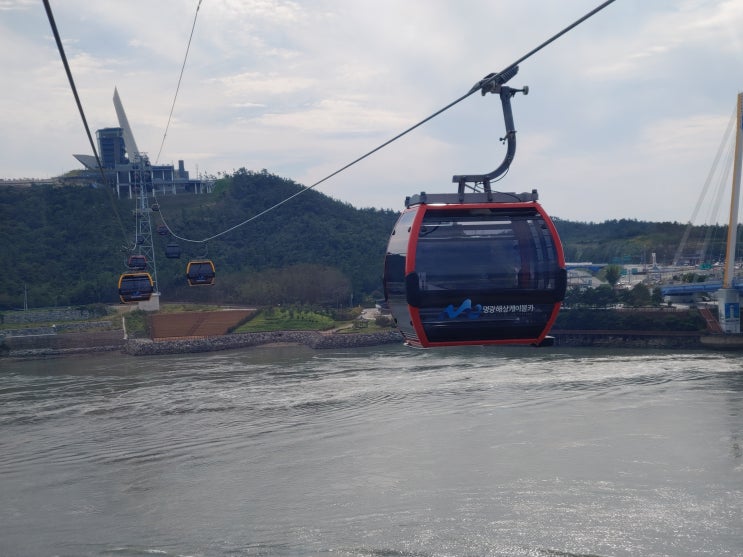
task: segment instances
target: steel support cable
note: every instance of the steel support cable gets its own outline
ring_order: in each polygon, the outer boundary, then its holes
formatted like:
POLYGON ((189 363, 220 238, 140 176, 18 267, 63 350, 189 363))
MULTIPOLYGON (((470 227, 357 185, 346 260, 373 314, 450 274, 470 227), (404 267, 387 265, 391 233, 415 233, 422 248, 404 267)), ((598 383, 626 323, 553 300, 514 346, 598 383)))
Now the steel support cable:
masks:
MULTIPOLYGON (((710 212, 710 216, 708 217, 709 229, 713 229, 718 230, 717 222, 723 205, 722 201, 725 193, 729 191, 728 186, 730 183, 730 177, 733 167, 733 162, 735 155, 735 142, 733 139, 729 144, 725 158, 722 164, 722 171, 719 177, 714 205, 710 212)), ((708 236, 712 233, 708 232, 704 247, 705 253, 711 241, 708 236)), ((727 235, 724 230, 721 230, 724 245, 727 235)), ((734 113, 732 118, 733 122, 737 120, 734 113)), ((738 246, 736 251, 740 252, 740 246, 738 246)), ((723 223, 725 214, 723 210, 723 223)), ((723 249, 723 255, 725 250, 723 249)))
POLYGON ((104 186, 108 190, 114 213, 120 226, 122 233, 126 239, 127 235, 122 221, 117 209, 104 172, 101 161, 93 140, 77 90, 58 30, 53 15, 49 0, 44 0, 44 5, 57 46, 61 58, 85 129, 89 142, 94 154, 102 179, 104 186))
POLYGON ((156 158, 155 163, 156 165, 162 152, 173 113, 184 72, 193 36, 201 2, 203 0, 199 0, 194 17, 192 27, 188 41, 186 50, 177 85, 173 101, 160 148, 156 158))
POLYGON ((725 188, 721 185, 727 178, 734 150, 730 139, 734 130, 736 119, 735 108, 730 117, 727 128, 724 133, 704 184, 702 192, 691 218, 694 223, 701 204, 709 189, 715 174, 717 174, 719 168, 722 168, 722 176, 716 190, 715 202, 711 206, 708 216, 707 223, 712 223, 717 216, 721 203, 719 190, 725 188), (724 153, 726 158, 721 167, 719 161, 724 153))
MULTIPOLYGON (((713 162, 699 196, 696 204, 678 247, 672 263, 677 265, 682 256, 690 234, 709 189, 713 177, 718 167, 720 159, 722 155, 726 145, 728 145, 730 136, 734 127, 736 116, 735 109, 732 114, 727 127, 723 135, 713 162)), ((711 223, 715 217, 720 203, 720 191, 719 186, 715 196, 715 200, 710 207, 707 223, 711 223)))
MULTIPOLYGON (((708 216, 705 222, 706 230, 703 240, 701 249, 699 251, 701 261, 705 261, 707 252, 712 241, 717 238, 717 222, 722 204, 723 195, 724 195, 732 167, 735 149, 734 142, 730 142, 725 157, 722 162, 722 170, 719 176, 715 192, 714 199, 709 208, 708 216)), ((736 120, 734 114, 732 121, 736 120)), ((726 237, 726 235, 723 230, 723 236, 726 237)))
POLYGON ((468 97, 476 91, 476 89, 462 96, 456 100, 392 138, 381 144, 375 148, 309 186, 302 189, 272 206, 249 218, 223 231, 209 237, 199 240, 190 239, 173 234, 175 238, 184 241, 198 243, 206 242, 215 239, 247 224, 278 208, 302 194, 314 188, 358 163, 429 121, 468 97))
MULTIPOLYGON (((704 224, 706 230, 699 253, 701 261, 705 261, 707 252, 712 242, 719 239, 720 230, 717 224, 722 206, 723 197, 727 189, 735 151, 735 142, 730 140, 736 121, 736 112, 735 107, 731 114, 730 120, 707 179, 708 184, 712 179, 717 174, 717 183, 715 187, 713 199, 708 208, 708 214, 704 224), (719 162, 724 150, 724 159, 719 162)), ((725 230, 722 230, 722 237, 726 238, 725 230)))
POLYGON ((723 207, 722 200, 730 182, 730 175, 733 167, 733 163, 735 152, 735 148, 734 141, 730 141, 728 145, 725 156, 721 165, 722 170, 719 174, 718 181, 715 192, 714 201, 710 207, 706 223, 712 225, 717 223, 720 216, 720 212, 723 207))

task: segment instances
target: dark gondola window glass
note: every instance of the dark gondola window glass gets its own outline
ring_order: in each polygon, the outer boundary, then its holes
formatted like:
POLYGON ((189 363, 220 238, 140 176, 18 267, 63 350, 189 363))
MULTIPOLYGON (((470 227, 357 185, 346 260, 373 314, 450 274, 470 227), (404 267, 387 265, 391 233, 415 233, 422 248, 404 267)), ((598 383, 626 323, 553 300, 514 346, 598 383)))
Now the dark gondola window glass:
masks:
POLYGON ((442 211, 428 211, 423 219, 418 239, 415 266, 421 292, 442 290, 475 291, 549 289, 555 287, 555 274, 557 270, 557 253, 550 232, 541 216, 534 211, 518 214, 500 214, 496 211, 485 209, 474 209, 466 212, 442 211))
POLYGON ((132 278, 127 278, 122 281, 121 288, 122 293, 151 293, 153 289, 152 283, 151 283, 149 278, 145 277, 130 277, 132 278))
POLYGON ((202 277, 201 278, 212 276, 214 273, 210 265, 205 263, 201 263, 197 264, 192 264, 189 269, 188 276, 196 278, 202 277))

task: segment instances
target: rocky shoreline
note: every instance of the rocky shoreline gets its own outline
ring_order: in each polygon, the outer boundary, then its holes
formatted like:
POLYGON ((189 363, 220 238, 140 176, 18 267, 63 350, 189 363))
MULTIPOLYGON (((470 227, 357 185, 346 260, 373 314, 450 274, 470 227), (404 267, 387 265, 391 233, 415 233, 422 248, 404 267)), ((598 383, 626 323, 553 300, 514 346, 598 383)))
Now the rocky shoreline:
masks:
POLYGON ((123 353, 136 356, 207 352, 283 343, 306 345, 314 349, 354 348, 402 342, 402 337, 397 331, 369 333, 343 334, 331 334, 312 331, 277 331, 272 332, 238 333, 212 337, 189 339, 178 339, 162 341, 154 341, 147 339, 135 339, 127 341, 122 348, 123 353))
MULTIPOLYGON (((348 349, 404 342, 401 334, 394 330, 380 332, 343 334, 312 331, 286 331, 241 333, 195 338, 173 338, 165 340, 139 339, 124 339, 120 332, 113 338, 112 333, 64 334, 41 335, 15 340, 1 356, 19 359, 85 355, 106 352, 117 352, 134 356, 149 356, 209 352, 236 349, 275 344, 291 344, 302 345, 315 349, 348 349)), ((701 349, 710 348, 700 342, 700 333, 684 332, 575 331, 557 330, 552 332, 557 347, 574 347, 656 349, 701 349)))
POLYGON ((639 331, 603 330, 599 331, 579 330, 554 330, 549 334, 555 338, 555 346, 570 347, 617 348, 682 349, 704 349, 705 345, 700 341, 704 333, 697 332, 685 332, 667 331, 663 332, 651 331, 639 331))
POLYGON ((344 334, 309 331, 287 331, 242 333, 196 338, 171 339, 154 341, 150 339, 124 339, 123 335, 115 339, 110 338, 95 340, 100 334, 90 333, 87 342, 80 338, 69 338, 67 343, 64 338, 73 335, 55 334, 34 336, 16 340, 2 356, 13 358, 40 358, 64 356, 75 356, 105 352, 120 352, 127 355, 144 356, 207 352, 235 349, 272 344, 295 344, 304 345, 314 349, 324 349, 353 348, 396 343, 402 343, 402 336, 395 330, 381 332, 344 334))

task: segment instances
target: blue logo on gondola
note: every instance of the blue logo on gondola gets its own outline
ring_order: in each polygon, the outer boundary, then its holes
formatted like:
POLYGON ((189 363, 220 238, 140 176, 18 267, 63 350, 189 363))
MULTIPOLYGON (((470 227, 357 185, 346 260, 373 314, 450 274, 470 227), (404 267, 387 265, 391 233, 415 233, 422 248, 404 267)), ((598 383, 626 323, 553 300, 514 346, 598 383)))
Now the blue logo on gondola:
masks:
POLYGON ((462 303, 456 310, 452 304, 451 304, 441 312, 438 318, 443 319, 447 318, 454 319, 464 314, 468 319, 475 319, 479 318, 483 307, 479 304, 476 304, 473 309, 472 303, 470 299, 466 299, 462 303))

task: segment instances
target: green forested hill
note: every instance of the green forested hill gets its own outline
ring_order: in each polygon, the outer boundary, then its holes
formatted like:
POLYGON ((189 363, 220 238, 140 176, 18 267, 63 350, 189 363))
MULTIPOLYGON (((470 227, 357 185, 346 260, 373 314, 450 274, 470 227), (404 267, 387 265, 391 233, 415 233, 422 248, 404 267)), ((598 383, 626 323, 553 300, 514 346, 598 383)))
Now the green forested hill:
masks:
MULTIPOLYGON (((261 217, 206 244, 179 242, 183 251, 182 259, 166 259, 163 252, 169 237, 154 234, 159 284, 163 301, 195 301, 233 303, 275 303, 303 298, 310 302, 335 302, 348 305, 352 290, 356 303, 365 296, 380 296, 383 257, 388 237, 397 217, 397 212, 372 209, 358 209, 310 190, 261 217), (217 268, 217 281, 214 287, 188 288, 184 275, 188 258, 212 258, 217 268)), ((117 302, 117 277, 126 270, 127 246, 135 242, 134 200, 119 200, 104 188, 35 186, 30 188, 0 188, 0 241, 3 247, 3 272, 0 278, 0 309, 23 307, 25 287, 30 307, 74 305, 117 302)), ((159 196, 160 213, 178 236, 200 240, 218 233, 253 216, 296 193, 301 186, 264 171, 250 172, 242 169, 218 182, 212 194, 197 195, 187 194, 159 196)), ((153 231, 161 221, 157 212, 152 213, 153 231)))
MULTIPOLYGON (((396 211, 355 208, 311 189, 265 215, 207 244, 179 242, 183 251, 182 259, 166 259, 163 252, 169 237, 154 234, 159 284, 163 301, 198 301, 212 303, 270 304, 295 302, 349 304, 352 292, 354 304, 366 297, 380 297, 383 258, 389 234, 397 217, 396 211), (214 287, 188 288, 184 276, 187 260, 206 256, 216 262, 217 280, 214 287)), ((0 240, 2 244, 3 272, 0 276, 0 309, 22 308, 26 291, 29 307, 59 306, 117 302, 117 277, 126 270, 127 245, 133 245, 135 237, 134 200, 118 200, 106 188, 36 186, 28 188, 0 187, 0 240)), ((253 172, 242 169, 218 181, 213 193, 201 195, 184 194, 159 196, 160 213, 152 212, 153 232, 163 217, 178 236, 202 240, 238 224, 298 192, 300 185, 264 171, 253 172)), ((579 223, 555 219, 569 261, 613 262, 619 259, 639 263, 650 260, 651 251, 656 253, 659 262, 670 262, 686 227, 677 223, 652 223, 624 220, 601 223, 579 223)), ((724 238, 720 228, 711 238, 724 238)))
MULTIPOLYGON (((604 263, 651 263, 654 252, 659 264, 671 265, 688 225, 675 222, 647 222, 628 219, 612 220, 599 223, 573 222, 555 218, 555 225, 561 237, 567 262, 590 261, 604 263)), ((727 226, 696 226, 691 229, 684 252, 687 255, 698 253, 706 238, 708 242, 706 258, 715 261, 724 259, 727 226)))

